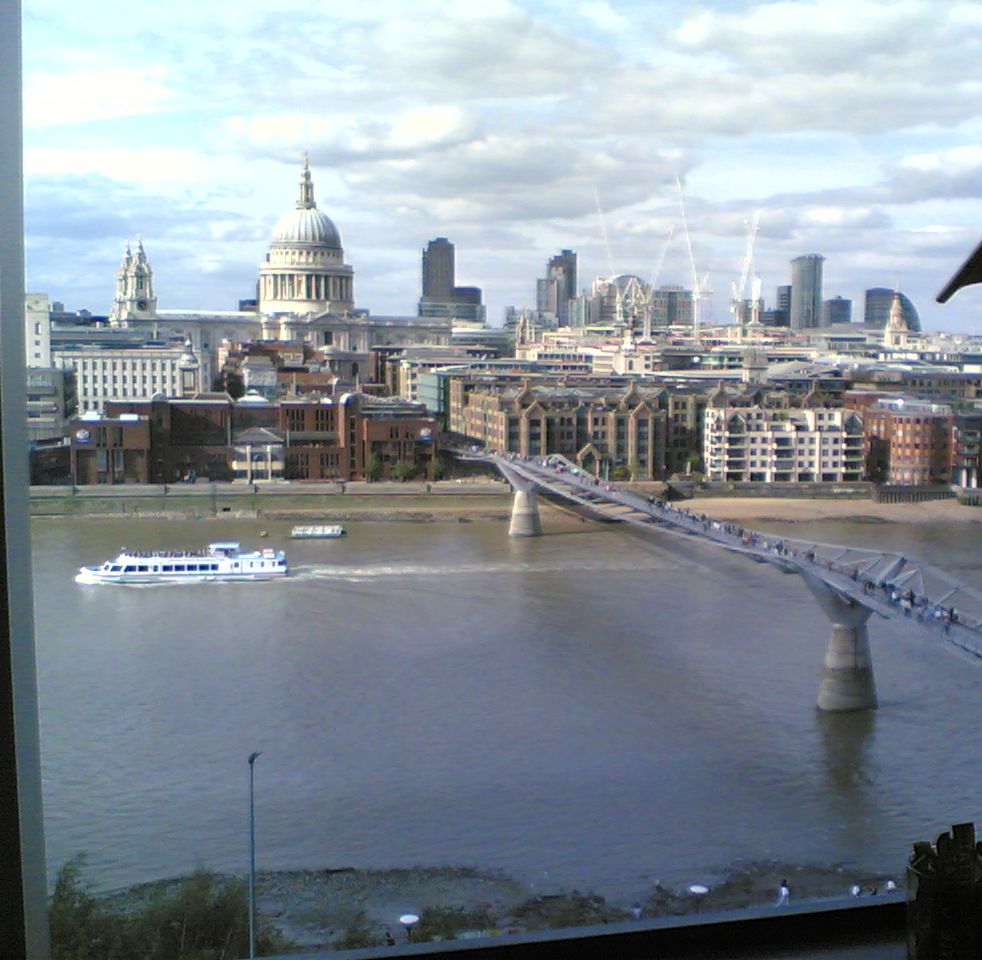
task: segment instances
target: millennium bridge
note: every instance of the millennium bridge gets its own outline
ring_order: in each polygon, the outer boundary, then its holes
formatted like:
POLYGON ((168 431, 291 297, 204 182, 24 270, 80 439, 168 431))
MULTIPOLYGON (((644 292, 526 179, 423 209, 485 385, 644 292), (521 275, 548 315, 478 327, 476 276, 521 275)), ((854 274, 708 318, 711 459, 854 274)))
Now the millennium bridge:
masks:
POLYGON ((874 613, 888 620, 903 620, 970 657, 982 659, 982 594, 935 567, 895 553, 788 538, 713 519, 693 509, 629 491, 598 479, 559 455, 536 459, 472 451, 457 453, 461 459, 483 462, 497 469, 514 489, 510 535, 518 538, 542 535, 536 491, 544 491, 609 520, 698 540, 800 576, 832 624, 818 698, 818 708, 828 711, 875 709, 877 700, 867 624, 874 613))

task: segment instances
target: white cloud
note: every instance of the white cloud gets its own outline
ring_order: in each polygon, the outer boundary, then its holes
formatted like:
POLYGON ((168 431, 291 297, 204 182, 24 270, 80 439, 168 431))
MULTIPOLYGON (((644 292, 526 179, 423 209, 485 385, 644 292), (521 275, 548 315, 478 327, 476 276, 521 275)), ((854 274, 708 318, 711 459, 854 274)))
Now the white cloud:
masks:
POLYGON ((73 70, 47 71, 29 74, 26 80, 24 94, 24 111, 25 127, 40 128, 69 124, 83 124, 165 111, 174 108, 177 97, 166 81, 166 71, 161 67, 140 68, 110 67, 95 69, 81 67, 73 70))

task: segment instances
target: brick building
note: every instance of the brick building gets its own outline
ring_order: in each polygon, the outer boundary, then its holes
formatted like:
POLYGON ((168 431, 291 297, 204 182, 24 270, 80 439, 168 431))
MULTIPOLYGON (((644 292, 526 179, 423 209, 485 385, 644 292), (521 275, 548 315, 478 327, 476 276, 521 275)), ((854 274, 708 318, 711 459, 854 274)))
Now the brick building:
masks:
POLYGON ((528 456, 562 455, 581 464, 586 469, 599 474, 611 468, 624 467, 643 478, 660 478, 665 475, 666 413, 657 406, 658 390, 645 397, 633 384, 616 392, 585 388, 534 386, 527 383, 519 387, 488 387, 471 389, 463 410, 464 434, 491 449, 528 456))
POLYGON ((393 476, 397 463, 408 463, 419 474, 426 474, 436 453, 437 423, 421 405, 351 393, 336 397, 296 397, 274 402, 253 394, 236 401, 221 393, 184 399, 109 402, 106 417, 90 413, 74 421, 71 428, 71 471, 76 483, 172 483, 191 478, 227 481, 360 479, 375 465, 381 478, 393 476))
POLYGON ((880 483, 906 485, 924 485, 950 483, 952 479, 955 416, 950 406, 907 397, 879 399, 867 406, 863 415, 868 479, 880 483))

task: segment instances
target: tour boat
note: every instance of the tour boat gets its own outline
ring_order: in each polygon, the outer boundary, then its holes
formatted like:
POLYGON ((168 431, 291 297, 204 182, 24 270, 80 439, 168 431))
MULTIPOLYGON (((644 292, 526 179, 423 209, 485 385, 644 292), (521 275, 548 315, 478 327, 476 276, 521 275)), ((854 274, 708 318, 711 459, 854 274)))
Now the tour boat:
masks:
POLYGON ((344 536, 346 532, 343 526, 339 525, 299 525, 293 527, 290 534, 290 538, 299 539, 330 538, 336 538, 344 536))
POLYGON ((133 551, 123 548, 116 558, 95 567, 82 567, 76 577, 77 582, 86 584, 105 583, 137 584, 141 583, 263 580, 284 577, 289 573, 285 552, 271 549, 243 552, 238 542, 224 541, 210 544, 206 550, 177 550, 133 551))

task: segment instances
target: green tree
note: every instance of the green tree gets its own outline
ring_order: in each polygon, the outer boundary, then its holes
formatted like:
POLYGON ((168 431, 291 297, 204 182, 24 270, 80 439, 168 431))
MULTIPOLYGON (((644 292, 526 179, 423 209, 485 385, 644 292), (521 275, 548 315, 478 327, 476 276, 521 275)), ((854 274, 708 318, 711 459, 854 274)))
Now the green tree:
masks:
POLYGON ((85 854, 79 854, 64 865, 58 873, 49 911, 49 926, 53 960, 122 960, 129 955, 125 920, 107 911, 90 893, 81 878, 81 872, 85 862, 85 854))
POLYGON ((611 479, 618 482, 629 481, 632 477, 631 468, 625 465, 618 465, 613 468, 611 472, 611 479))
POLYGON ((403 482, 413 479, 416 476, 417 468, 413 462, 406 460, 400 460, 393 465, 392 472, 392 477, 403 482))
POLYGON ((437 481, 442 479, 446 476, 447 465, 443 457, 435 453, 427 464, 427 476, 430 481, 437 481))
POLYGON ((223 391, 229 394, 232 399, 238 399, 245 395, 245 388, 244 379, 241 373, 233 369, 223 369, 219 375, 214 379, 213 385, 213 389, 217 391, 223 391))
POLYGON ((382 474, 382 462, 378 454, 371 452, 366 458, 363 469, 363 475, 365 479, 370 482, 378 481, 382 474))

